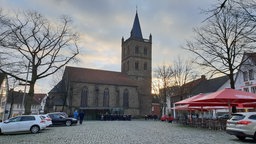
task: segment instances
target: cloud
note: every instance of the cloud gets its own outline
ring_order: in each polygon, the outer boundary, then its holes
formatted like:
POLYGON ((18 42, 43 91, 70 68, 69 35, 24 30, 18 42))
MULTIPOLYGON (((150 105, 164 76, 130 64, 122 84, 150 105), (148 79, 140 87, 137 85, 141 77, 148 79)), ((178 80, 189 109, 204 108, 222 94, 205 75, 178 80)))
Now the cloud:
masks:
POLYGON ((140 21, 143 37, 147 39, 151 33, 152 34, 153 62, 152 61, 153 68, 164 63, 171 63, 174 58, 178 56, 185 56, 187 52, 181 49, 181 46, 185 44, 185 41, 193 37, 193 33, 192 28, 201 25, 203 20, 208 16, 202 15, 200 8, 207 9, 216 1, 208 0, 142 0, 77 0, 73 1, 67 0, 0 0, 2 8, 6 10, 35 10, 42 14, 47 18, 53 21, 57 20, 62 15, 69 15, 73 20, 72 26, 74 30, 80 33, 79 48, 80 46, 80 53, 78 57, 80 59, 80 63, 73 65, 76 66, 85 67, 109 70, 120 71, 121 67, 121 38, 124 37, 125 39, 129 38, 136 10, 136 5, 140 21))

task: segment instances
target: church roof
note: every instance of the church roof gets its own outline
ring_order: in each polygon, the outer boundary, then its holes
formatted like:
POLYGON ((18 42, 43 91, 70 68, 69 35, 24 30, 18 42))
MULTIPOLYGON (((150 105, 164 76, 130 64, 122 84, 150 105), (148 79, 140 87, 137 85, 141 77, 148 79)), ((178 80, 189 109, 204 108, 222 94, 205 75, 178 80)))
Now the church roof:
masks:
POLYGON ((66 71, 70 81, 79 82, 83 82, 99 84, 104 84, 119 85, 132 86, 136 86, 138 85, 137 81, 130 79, 129 78, 125 73, 110 71, 93 69, 85 68, 73 67, 67 66, 65 71, 65 73, 66 71))
POLYGON ((143 38, 140 25, 139 18, 137 12, 136 13, 133 25, 131 32, 131 34, 130 38, 143 39, 143 38))

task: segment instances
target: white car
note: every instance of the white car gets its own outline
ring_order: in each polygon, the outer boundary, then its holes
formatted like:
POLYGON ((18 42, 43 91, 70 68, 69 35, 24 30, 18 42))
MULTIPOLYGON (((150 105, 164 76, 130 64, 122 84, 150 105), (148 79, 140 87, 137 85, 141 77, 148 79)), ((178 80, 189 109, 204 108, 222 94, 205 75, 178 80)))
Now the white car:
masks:
POLYGON ((46 125, 47 127, 52 126, 52 119, 50 118, 48 114, 45 114, 41 115, 45 120, 46 121, 46 125))
POLYGON ((38 115, 19 115, 21 116, 17 116, 4 121, 0 123, 0 133, 8 133, 25 132, 38 133, 39 131, 44 129, 46 128, 46 124, 44 119, 42 116, 38 115))
POLYGON ((226 131, 228 134, 233 135, 234 135, 241 140, 243 140, 247 137, 254 138, 252 139, 256 140, 256 112, 242 112, 240 113, 236 113, 232 114, 232 115, 231 119, 227 120, 226 131))

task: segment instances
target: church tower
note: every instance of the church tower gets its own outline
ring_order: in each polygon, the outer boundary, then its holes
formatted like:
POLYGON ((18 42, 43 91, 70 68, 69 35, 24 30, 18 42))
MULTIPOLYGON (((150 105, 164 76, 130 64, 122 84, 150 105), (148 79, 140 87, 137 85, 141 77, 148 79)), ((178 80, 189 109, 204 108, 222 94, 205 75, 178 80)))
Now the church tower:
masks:
POLYGON ((140 113, 141 115, 150 114, 151 112, 151 105, 152 101, 151 92, 152 68, 152 37, 150 33, 149 39, 144 39, 142 35, 139 19, 138 15, 136 10, 135 20, 134 18, 134 20, 132 29, 129 38, 125 40, 122 37, 122 49, 121 70, 122 72, 127 74, 131 79, 136 80, 140 83, 139 90, 138 88, 139 93, 140 107, 140 113))

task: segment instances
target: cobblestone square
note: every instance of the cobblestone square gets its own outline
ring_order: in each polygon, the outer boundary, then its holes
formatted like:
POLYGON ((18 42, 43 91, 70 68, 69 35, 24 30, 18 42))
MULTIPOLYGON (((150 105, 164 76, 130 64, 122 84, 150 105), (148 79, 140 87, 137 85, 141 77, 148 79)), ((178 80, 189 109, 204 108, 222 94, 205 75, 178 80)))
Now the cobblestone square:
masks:
POLYGON ((62 126, 54 127, 50 127, 38 134, 18 134, 0 135, 0 144, 65 144, 240 144, 255 143, 252 139, 248 139, 244 142, 238 140, 236 137, 229 135, 224 131, 218 131, 198 128, 194 128, 180 125, 174 123, 170 123, 158 121, 131 120, 133 121, 85 121, 82 125, 78 125, 69 127, 62 126))

